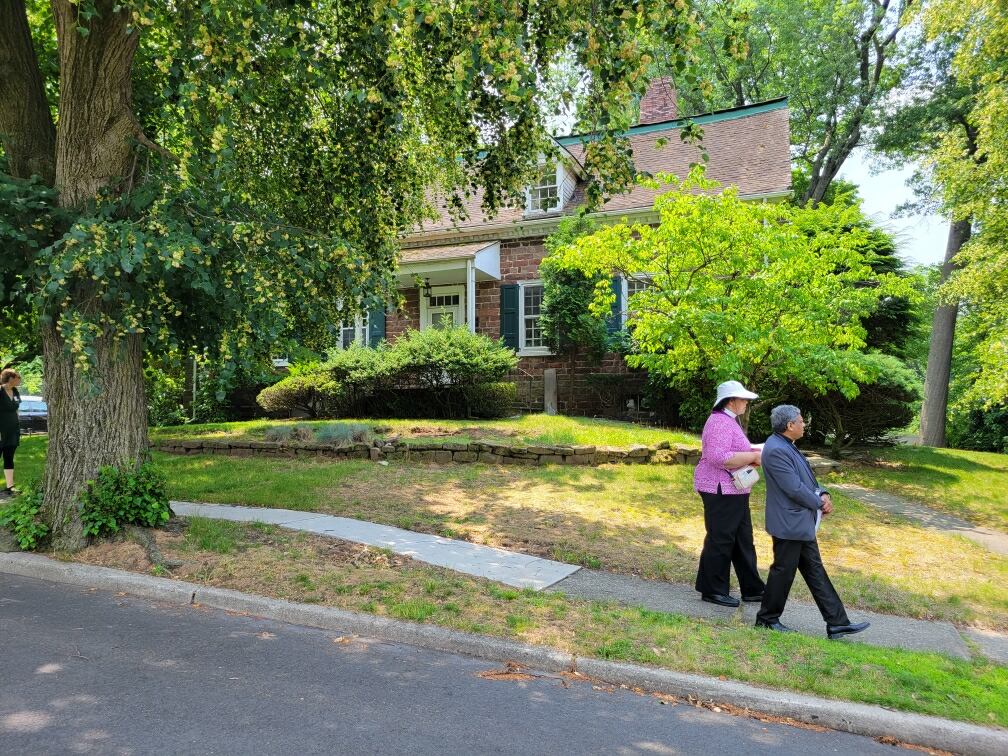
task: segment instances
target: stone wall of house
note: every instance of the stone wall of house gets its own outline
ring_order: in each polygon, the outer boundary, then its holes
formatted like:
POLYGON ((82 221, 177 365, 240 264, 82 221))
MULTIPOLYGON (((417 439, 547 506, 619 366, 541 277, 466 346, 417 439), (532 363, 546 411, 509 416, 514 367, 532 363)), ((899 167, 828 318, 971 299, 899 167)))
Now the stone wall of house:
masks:
POLYGON ((415 287, 401 290, 405 301, 403 309, 386 314, 386 339, 393 342, 409 328, 416 330, 420 329, 419 292, 415 287))

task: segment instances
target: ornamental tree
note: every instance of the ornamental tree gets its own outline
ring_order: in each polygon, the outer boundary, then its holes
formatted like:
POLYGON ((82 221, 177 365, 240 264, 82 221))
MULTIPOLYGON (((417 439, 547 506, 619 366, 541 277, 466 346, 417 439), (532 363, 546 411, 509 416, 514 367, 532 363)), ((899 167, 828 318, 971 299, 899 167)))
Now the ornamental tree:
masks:
POLYGON ((45 362, 51 426, 42 505, 57 548, 81 546, 79 493, 102 465, 125 466, 143 456, 147 447, 143 373, 144 354, 199 352, 218 362, 225 376, 250 352, 263 351, 291 322, 338 322, 349 308, 392 296, 397 238, 426 215, 428 190, 439 187, 455 209, 467 193, 480 192, 488 212, 517 197, 541 155, 552 151, 544 127, 552 106, 543 96, 562 56, 587 73, 580 127, 603 131, 587 152, 586 169, 606 188, 623 152, 608 119, 644 90, 650 58, 638 39, 661 39, 673 50, 673 65, 681 68, 693 41, 693 17, 687 2, 671 7, 657 0, 484 1, 396 0, 256 0, 9 0, 0 5, 0 136, 3 147, 0 236, 5 252, 0 265, 0 306, 36 323, 45 362))
MULTIPOLYGON (((916 298, 910 279, 872 269, 876 259, 870 231, 858 207, 843 203, 806 207, 741 201, 735 188, 722 189, 696 169, 686 181, 664 176, 675 188, 655 201, 661 222, 656 226, 622 224, 608 227, 558 250, 555 264, 592 276, 614 272, 631 276, 650 274, 650 287, 633 295, 627 303, 632 351, 625 359, 631 367, 645 368, 674 386, 684 386, 699 373, 713 385, 733 377, 758 388, 763 381, 794 381, 819 394, 835 389, 850 398, 858 393, 858 384, 872 381, 880 363, 867 357, 864 321, 888 297, 916 298)), ((591 308, 599 315, 607 315, 614 299, 609 286, 600 283, 591 308)))

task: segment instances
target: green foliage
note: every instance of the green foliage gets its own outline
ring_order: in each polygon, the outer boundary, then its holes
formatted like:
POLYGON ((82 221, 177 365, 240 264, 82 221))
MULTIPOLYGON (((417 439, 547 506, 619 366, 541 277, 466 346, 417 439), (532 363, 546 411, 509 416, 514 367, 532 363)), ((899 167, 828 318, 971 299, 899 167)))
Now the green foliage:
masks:
POLYGON ((148 425, 153 426, 168 426, 184 424, 188 419, 182 402, 186 389, 184 376, 170 373, 155 366, 148 365, 144 370, 148 413, 148 425))
POLYGON ((37 481, 33 481, 15 498, 5 506, 0 508, 0 527, 7 528, 12 532, 21 550, 29 551, 37 549, 50 531, 41 515, 42 491, 37 481))
POLYGON ((272 413, 299 412, 315 418, 333 414, 343 401, 343 384, 333 379, 331 374, 325 370, 313 373, 302 373, 285 377, 276 383, 263 389, 258 395, 256 400, 265 411, 272 413))
POLYGON ((100 468, 97 478, 91 482, 81 495, 81 518, 86 535, 96 536, 117 532, 126 525, 134 524, 146 527, 157 527, 167 522, 172 514, 167 498, 165 478, 150 462, 126 468, 107 466, 100 468))
POLYGON ((539 268, 544 287, 540 324, 551 350, 556 354, 571 354, 583 351, 598 359, 611 347, 606 319, 592 313, 589 306, 594 298, 596 287, 609 281, 609 277, 600 272, 590 276, 557 263, 559 253, 580 237, 593 233, 598 225, 587 215, 581 214, 562 220, 556 231, 545 239, 546 255, 539 268))
POLYGON ((949 445, 954 448, 993 452, 1008 453, 1008 405, 1003 404, 985 409, 954 409, 950 415, 947 434, 949 445))
POLYGON ((974 234, 955 260, 959 267, 943 290, 946 301, 964 301, 978 323, 982 337, 976 343, 975 356, 979 369, 963 400, 977 407, 995 407, 1008 400, 1008 268, 1008 101, 1003 83, 1008 74, 1008 17, 1000 0, 936 0, 928 5, 924 21, 930 38, 954 49, 950 70, 958 86, 972 94, 965 103, 966 111, 960 121, 965 127, 944 130, 930 156, 945 211, 955 220, 972 220, 974 234))
POLYGON ((358 423, 329 423, 315 428, 316 439, 320 442, 333 444, 339 446, 346 446, 355 443, 368 443, 373 440, 374 434, 370 426, 358 423))
MULTIPOLYGON (((804 208, 743 202, 732 187, 723 191, 695 170, 688 180, 655 201, 661 220, 658 227, 615 225, 583 238, 559 253, 557 264, 586 274, 654 272, 650 287, 634 296, 635 316, 628 325, 635 349, 626 359, 629 366, 644 368, 673 387, 687 386, 693 376, 704 375, 710 386, 732 377, 749 384, 795 381, 817 394, 836 389, 849 398, 878 374, 878 363, 865 355, 867 333, 863 323, 887 297, 917 298, 914 288, 905 277, 872 269, 879 259, 869 243, 871 232, 857 206, 825 205, 804 208)), ((598 316, 608 314, 614 296, 598 289, 591 307, 598 316)))
POLYGON ((792 403, 798 404, 809 419, 806 435, 814 441, 831 447, 835 456, 839 456, 841 450, 854 445, 874 444, 886 441, 888 433, 904 428, 910 424, 914 416, 915 404, 920 401, 920 385, 915 375, 896 358, 888 355, 873 354, 869 357, 878 362, 877 378, 872 382, 861 384, 857 397, 849 398, 837 391, 832 391, 820 396, 796 393, 792 403))
POLYGON ((518 401, 516 384, 512 382, 493 382, 464 386, 462 390, 465 404, 468 409, 467 416, 477 418, 499 418, 511 415, 515 410, 518 401))
POLYGON ((514 403, 513 390, 498 384, 518 363, 514 353, 497 342, 461 327, 408 332, 391 344, 385 343, 376 348, 354 345, 344 350, 336 350, 315 371, 291 375, 262 391, 258 398, 260 405, 269 412, 298 411, 313 417, 336 416, 434 416, 438 417, 499 416, 510 413, 514 403))

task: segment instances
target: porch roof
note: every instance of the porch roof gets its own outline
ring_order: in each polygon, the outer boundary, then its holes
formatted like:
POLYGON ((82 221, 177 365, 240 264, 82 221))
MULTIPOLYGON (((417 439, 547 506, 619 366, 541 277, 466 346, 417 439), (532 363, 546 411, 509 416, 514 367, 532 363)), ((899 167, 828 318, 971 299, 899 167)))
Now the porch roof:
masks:
POLYGON ((476 258, 478 253, 494 245, 499 245, 498 241, 470 243, 468 244, 460 244, 414 248, 401 250, 401 263, 411 265, 417 263, 457 259, 476 258))

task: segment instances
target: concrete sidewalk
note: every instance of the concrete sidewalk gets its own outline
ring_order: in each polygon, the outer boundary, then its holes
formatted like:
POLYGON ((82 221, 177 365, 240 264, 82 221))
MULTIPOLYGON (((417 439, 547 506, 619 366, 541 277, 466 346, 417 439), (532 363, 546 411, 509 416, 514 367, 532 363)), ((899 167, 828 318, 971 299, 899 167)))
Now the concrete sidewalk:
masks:
POLYGON ((997 554, 1008 556, 1008 535, 992 529, 975 525, 952 515, 937 511, 923 504, 894 495, 864 487, 856 484, 833 483, 829 487, 857 500, 914 521, 927 528, 965 537, 997 554))
MULTIPOLYGON (((631 606, 710 619, 731 620, 737 615, 746 623, 753 624, 758 604, 745 604, 736 610, 705 603, 691 586, 593 570, 523 554, 347 518, 281 509, 174 502, 170 504, 177 515, 250 522, 256 521, 385 548, 420 561, 522 588, 547 589, 583 599, 616 602, 631 606)), ((921 620, 850 609, 852 621, 868 620, 873 624, 867 631, 839 642, 861 642, 877 646, 944 653, 957 658, 970 658, 970 643, 991 659, 1008 665, 1008 635, 986 631, 959 631, 952 623, 921 620)), ((812 635, 825 636, 825 625, 815 605, 791 600, 781 621, 797 630, 812 635)))

